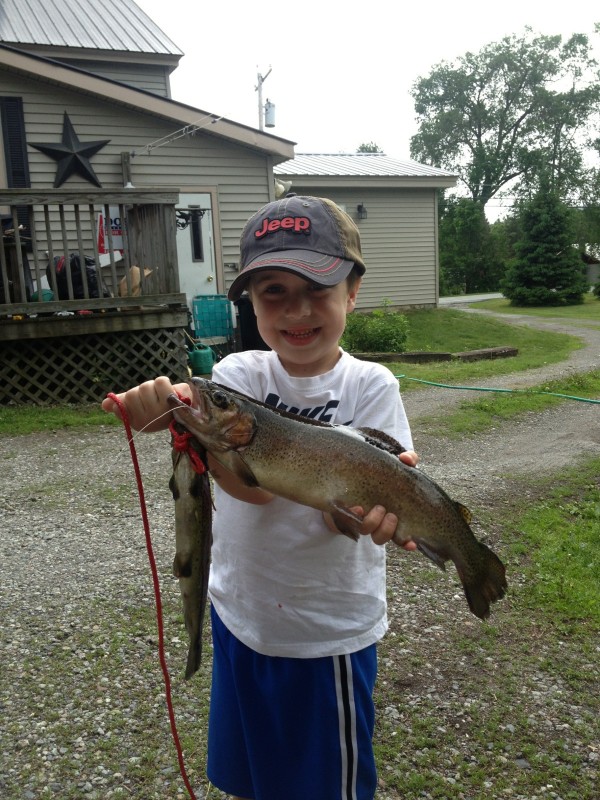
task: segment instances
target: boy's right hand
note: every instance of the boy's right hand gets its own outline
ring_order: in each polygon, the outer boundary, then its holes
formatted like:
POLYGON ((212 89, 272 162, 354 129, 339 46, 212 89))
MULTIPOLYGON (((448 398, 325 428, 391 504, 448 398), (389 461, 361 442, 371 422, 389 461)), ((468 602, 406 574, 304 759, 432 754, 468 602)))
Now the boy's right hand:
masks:
MULTIPOLYGON (((117 396, 124 405, 132 428, 138 431, 152 432, 166 429, 171 421, 170 407, 167 401, 167 397, 174 392, 191 399, 191 391, 187 382, 173 385, 167 377, 159 377, 154 380, 147 381, 117 396)), ((120 420, 122 416, 118 406, 111 398, 107 397, 102 401, 102 409, 109 413, 114 413, 120 420)))

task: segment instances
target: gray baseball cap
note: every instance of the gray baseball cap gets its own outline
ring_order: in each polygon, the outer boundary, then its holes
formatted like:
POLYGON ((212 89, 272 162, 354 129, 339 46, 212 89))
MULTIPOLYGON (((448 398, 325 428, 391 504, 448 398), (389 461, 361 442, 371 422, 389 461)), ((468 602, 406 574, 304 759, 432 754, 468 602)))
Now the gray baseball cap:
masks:
POLYGON ((355 265, 360 276, 365 273, 365 266, 362 256, 359 231, 353 220, 332 201, 326 198, 290 194, 285 197, 265 205, 248 220, 242 232, 240 241, 241 259, 241 270, 229 289, 228 296, 231 301, 238 300, 246 287, 251 276, 257 271, 272 269, 289 271, 320 285, 333 286, 344 280, 355 265))

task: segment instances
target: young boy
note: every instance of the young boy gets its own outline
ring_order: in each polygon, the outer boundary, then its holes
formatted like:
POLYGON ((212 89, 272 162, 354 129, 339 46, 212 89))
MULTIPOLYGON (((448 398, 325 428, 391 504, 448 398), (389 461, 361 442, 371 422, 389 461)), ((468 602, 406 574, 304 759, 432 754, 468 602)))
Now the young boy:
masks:
MULTIPOLYGON (((357 543, 338 533, 331 517, 240 483, 237 477, 209 458, 215 485, 215 511, 210 588, 214 658, 209 727, 208 777, 214 785, 239 800, 372 800, 377 786, 372 744, 374 721, 373 692, 377 670, 375 644, 387 630, 384 545, 394 532, 398 519, 383 508, 360 509, 364 537, 357 543)), ((355 359, 338 347, 348 313, 354 309, 364 267, 357 226, 330 200, 292 195, 268 204, 248 220, 241 237, 241 270, 230 288, 229 298, 234 301, 247 289, 255 311, 259 333, 271 349, 230 354, 214 367, 213 380, 268 404, 328 422, 383 430, 409 449, 400 458, 414 467, 417 460, 396 380, 383 366, 355 359)), ((134 428, 141 428, 169 408, 165 398, 174 390, 168 378, 157 378, 122 395, 134 428)), ((153 431, 167 426, 168 416, 149 427, 153 431)), ((174 388, 189 396, 189 387, 181 383, 174 388)), ((115 412, 114 403, 105 399, 103 408, 115 412)))

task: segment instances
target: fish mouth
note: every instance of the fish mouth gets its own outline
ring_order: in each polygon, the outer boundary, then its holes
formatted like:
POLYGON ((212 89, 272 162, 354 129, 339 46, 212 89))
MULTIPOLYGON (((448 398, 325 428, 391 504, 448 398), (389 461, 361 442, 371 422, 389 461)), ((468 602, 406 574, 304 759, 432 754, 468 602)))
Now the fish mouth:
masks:
POLYGON ((199 404, 200 408, 195 408, 181 399, 177 394, 173 393, 167 396, 167 401, 170 406, 174 416, 177 421, 185 425, 187 419, 188 423, 190 417, 200 422, 206 422, 209 417, 206 398, 201 393, 195 392, 195 399, 199 404))

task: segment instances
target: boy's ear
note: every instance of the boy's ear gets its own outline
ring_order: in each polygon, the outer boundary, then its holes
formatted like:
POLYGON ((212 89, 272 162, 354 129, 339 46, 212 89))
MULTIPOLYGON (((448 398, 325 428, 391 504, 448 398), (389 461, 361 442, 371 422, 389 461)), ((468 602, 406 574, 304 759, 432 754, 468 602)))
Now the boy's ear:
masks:
POLYGON ((361 278, 352 281, 348 287, 347 308, 347 314, 354 310, 356 304, 357 296, 361 283, 361 278))

